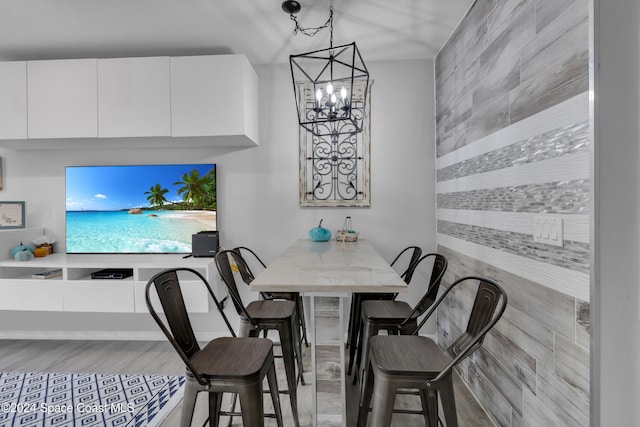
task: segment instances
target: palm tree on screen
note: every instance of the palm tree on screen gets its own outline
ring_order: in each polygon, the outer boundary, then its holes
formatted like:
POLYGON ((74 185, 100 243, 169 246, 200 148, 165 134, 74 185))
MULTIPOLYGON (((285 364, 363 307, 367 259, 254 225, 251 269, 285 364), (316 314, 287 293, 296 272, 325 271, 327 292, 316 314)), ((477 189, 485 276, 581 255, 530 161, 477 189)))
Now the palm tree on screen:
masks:
POLYGON ((175 182, 174 185, 180 185, 181 187, 177 190, 177 194, 182 196, 184 201, 189 204, 199 205, 204 195, 204 180, 195 168, 191 172, 183 174, 180 181, 175 182))
POLYGON ((149 190, 143 193, 147 195, 147 199, 152 206, 155 205, 160 206, 161 209, 167 201, 165 195, 169 190, 161 187, 160 184, 156 184, 153 186, 151 186, 149 190))

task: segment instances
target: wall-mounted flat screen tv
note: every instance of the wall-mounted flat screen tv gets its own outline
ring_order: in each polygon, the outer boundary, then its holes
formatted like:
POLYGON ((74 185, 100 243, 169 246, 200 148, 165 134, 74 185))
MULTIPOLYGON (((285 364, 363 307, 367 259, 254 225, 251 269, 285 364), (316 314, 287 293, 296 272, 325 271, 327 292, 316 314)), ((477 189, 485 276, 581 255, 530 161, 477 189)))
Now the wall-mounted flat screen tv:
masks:
POLYGON ((217 230, 216 164, 171 164, 166 165, 88 166, 68 166, 65 173, 66 201, 66 252, 70 254, 102 253, 107 254, 146 254, 191 253, 191 236, 201 231, 217 230))

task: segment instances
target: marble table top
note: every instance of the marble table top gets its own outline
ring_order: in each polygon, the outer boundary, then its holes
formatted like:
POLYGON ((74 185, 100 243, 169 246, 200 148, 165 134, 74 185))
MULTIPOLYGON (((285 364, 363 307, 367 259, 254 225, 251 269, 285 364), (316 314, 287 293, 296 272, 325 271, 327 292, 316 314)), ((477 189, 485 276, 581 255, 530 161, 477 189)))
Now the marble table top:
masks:
POLYGON ((313 242, 308 239, 299 239, 285 251, 254 279, 250 286, 252 291, 288 291, 316 293, 363 292, 403 292, 407 290, 407 285, 396 272, 366 240, 360 239, 355 242, 339 242, 332 240, 325 242, 313 242))

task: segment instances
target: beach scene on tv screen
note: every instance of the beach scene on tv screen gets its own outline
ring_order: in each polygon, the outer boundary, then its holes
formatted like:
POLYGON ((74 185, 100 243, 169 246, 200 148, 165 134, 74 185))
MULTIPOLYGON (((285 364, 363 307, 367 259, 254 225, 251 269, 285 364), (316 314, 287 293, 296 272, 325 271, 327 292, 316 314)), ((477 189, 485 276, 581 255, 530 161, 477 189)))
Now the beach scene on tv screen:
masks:
POLYGON ((214 164, 185 164, 179 165, 97 166, 75 166, 66 168, 66 253, 191 253, 191 236, 201 231, 217 230, 216 169, 214 164))

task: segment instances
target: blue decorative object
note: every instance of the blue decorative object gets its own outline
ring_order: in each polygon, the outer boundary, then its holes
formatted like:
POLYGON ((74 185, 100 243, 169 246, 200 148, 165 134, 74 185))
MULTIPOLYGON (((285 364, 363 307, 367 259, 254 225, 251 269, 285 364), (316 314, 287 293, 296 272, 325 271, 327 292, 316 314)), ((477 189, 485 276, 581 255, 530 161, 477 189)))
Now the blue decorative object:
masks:
POLYGON ((308 233, 309 238, 313 241, 317 242, 321 242, 328 241, 331 237, 331 233, 329 229, 322 227, 322 218, 318 226, 319 227, 312 228, 308 233))
POLYGON ((22 242, 20 244, 11 248, 10 251, 11 258, 15 258, 16 254, 23 251, 27 250, 28 251, 33 252, 34 248, 28 245, 25 245, 24 246, 22 242))
POLYGON ((34 256, 32 252, 26 249, 25 250, 17 252, 13 258, 17 261, 27 261, 32 260, 34 256))

